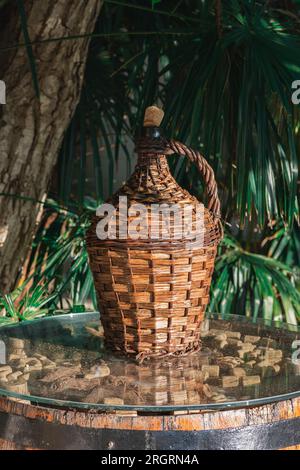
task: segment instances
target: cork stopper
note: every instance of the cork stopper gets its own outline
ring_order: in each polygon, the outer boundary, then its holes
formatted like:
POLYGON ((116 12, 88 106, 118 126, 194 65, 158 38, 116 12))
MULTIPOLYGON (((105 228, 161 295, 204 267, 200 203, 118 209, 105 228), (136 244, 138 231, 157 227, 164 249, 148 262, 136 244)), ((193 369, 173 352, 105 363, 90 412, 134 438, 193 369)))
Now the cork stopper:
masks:
POLYGON ((164 114, 163 110, 155 106, 151 106, 146 108, 144 118, 144 127, 159 127, 164 116, 164 114))

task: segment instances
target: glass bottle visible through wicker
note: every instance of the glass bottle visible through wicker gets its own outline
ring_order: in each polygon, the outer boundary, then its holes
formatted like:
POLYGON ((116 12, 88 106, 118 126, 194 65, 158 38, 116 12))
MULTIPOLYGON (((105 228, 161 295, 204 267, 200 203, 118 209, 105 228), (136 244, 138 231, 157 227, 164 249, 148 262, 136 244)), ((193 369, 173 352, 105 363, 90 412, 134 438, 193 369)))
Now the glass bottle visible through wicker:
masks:
POLYGON ((217 248, 223 232, 220 220, 220 205, 213 170, 199 153, 177 141, 162 138, 159 126, 163 117, 163 111, 153 106, 146 109, 142 136, 136 142, 138 161, 132 176, 95 215, 87 234, 87 246, 90 263, 94 278, 107 347, 142 360, 148 357, 161 357, 167 355, 185 355, 200 349, 200 327, 209 299, 209 291, 217 248), (208 198, 208 208, 180 187, 169 171, 167 156, 174 153, 187 156, 198 168, 204 181, 208 198))

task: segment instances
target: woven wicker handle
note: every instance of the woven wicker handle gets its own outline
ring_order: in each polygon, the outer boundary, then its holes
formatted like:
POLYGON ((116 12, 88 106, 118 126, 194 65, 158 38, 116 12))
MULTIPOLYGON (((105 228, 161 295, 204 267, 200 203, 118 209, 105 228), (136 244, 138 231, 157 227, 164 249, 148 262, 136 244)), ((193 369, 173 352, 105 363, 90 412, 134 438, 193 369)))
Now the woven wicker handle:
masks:
POLYGON ((221 226, 220 219, 221 215, 220 208, 220 201, 218 195, 218 191, 213 169, 211 167, 205 159, 199 152, 194 150, 178 141, 171 140, 169 143, 169 148, 175 153, 187 156, 197 167, 199 171, 202 175, 206 186, 206 191, 208 198, 208 208, 221 226))
MULTIPOLYGON (((223 234, 223 228, 220 219, 221 215, 220 208, 220 199, 219 201, 217 186, 213 170, 206 160, 199 152, 194 150, 178 141, 170 140, 167 145, 168 149, 172 152, 187 156, 197 167, 199 171, 202 175, 206 186, 206 191, 208 198, 208 209, 216 220, 216 223, 220 226, 221 234, 223 234)), ((164 111, 155 106, 146 107, 144 118, 144 127, 159 127, 164 116, 164 111)))

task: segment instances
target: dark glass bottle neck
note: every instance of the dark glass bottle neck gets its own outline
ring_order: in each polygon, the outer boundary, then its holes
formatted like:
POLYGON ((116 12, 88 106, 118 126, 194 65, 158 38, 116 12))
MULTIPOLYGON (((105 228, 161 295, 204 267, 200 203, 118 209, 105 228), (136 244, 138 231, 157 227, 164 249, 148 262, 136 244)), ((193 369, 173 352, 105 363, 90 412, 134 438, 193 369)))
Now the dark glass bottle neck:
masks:
POLYGON ((136 146, 135 150, 136 150, 138 154, 146 154, 153 155, 157 154, 161 156, 166 154, 167 147, 167 143, 166 139, 162 136, 160 127, 143 127, 142 133, 136 140, 136 146))
POLYGON ((160 127, 156 127, 152 126, 154 127, 143 127, 142 130, 141 136, 153 139, 158 139, 162 137, 161 130, 161 128, 160 127))
POLYGON ((160 127, 156 127, 143 127, 142 134, 139 142, 143 145, 139 148, 138 155, 138 166, 143 167, 153 167, 157 166, 160 167, 162 160, 167 160, 163 152, 164 145, 160 127))

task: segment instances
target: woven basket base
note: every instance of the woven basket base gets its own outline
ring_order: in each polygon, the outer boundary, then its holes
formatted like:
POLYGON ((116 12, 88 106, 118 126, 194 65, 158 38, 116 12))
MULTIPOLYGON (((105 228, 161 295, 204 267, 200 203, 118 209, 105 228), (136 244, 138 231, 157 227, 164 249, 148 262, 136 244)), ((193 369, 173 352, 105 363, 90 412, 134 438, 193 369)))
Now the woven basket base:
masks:
POLYGON ((106 341, 105 342, 106 349, 110 350, 117 356, 125 356, 141 364, 146 360, 157 360, 165 358, 178 358, 192 355, 198 353, 201 349, 201 340, 199 340, 197 344, 196 342, 193 347, 188 347, 188 348, 171 352, 166 350, 165 351, 162 349, 156 352, 150 350, 148 351, 143 351, 138 353, 134 352, 130 353, 123 350, 117 349, 111 344, 106 341))
POLYGON ((161 251, 112 248, 89 248, 90 262, 94 277, 107 348, 143 360, 147 357, 158 357, 188 355, 200 349, 200 329, 209 299, 209 292, 216 251, 216 245, 202 248, 161 251))

